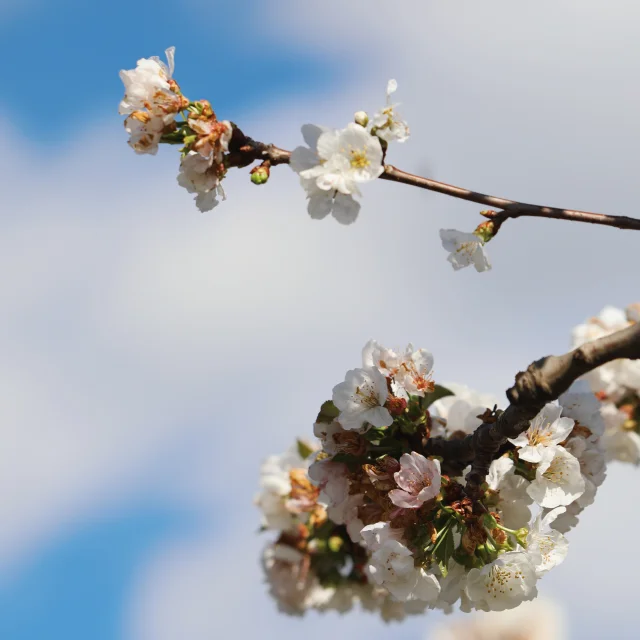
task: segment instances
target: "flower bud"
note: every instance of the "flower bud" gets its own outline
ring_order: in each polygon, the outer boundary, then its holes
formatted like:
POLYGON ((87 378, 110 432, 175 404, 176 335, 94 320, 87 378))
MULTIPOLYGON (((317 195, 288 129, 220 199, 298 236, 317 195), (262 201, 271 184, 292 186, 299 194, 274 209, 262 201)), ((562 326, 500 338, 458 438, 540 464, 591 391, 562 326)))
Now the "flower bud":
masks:
POLYGON ((260 165, 252 169, 250 173, 252 183, 258 185, 265 184, 268 180, 270 175, 270 171, 268 166, 264 165, 260 165))
POLYGON ((498 228, 494 221, 490 220, 480 224, 474 231, 473 233, 481 239, 485 243, 489 241, 494 237, 497 232, 498 228))
POLYGON ((369 121, 369 119, 368 114, 364 111, 359 111, 354 114, 354 121, 358 124, 364 127, 366 127, 369 121))
POLYGON ((339 536, 331 536, 328 540, 328 547, 331 551, 335 553, 340 551, 344 545, 344 540, 339 536))

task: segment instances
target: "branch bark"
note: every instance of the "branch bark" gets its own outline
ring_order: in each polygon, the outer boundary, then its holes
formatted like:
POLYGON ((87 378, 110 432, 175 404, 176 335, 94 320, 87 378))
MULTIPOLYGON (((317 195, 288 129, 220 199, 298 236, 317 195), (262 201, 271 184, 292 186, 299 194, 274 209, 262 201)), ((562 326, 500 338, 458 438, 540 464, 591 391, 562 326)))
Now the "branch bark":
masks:
POLYGON ((484 482, 491 463, 508 438, 515 438, 529 427, 530 420, 549 402, 555 400, 570 387, 575 380, 602 365, 619 358, 640 359, 640 322, 629 327, 581 346, 570 352, 560 356, 549 356, 532 363, 527 370, 516 375, 515 384, 506 392, 510 403, 505 411, 500 413, 494 422, 485 422, 473 433, 460 440, 445 440, 441 438, 430 438, 424 444, 424 454, 441 456, 446 462, 463 467, 471 462, 471 470, 466 477, 468 489, 476 489, 484 482))
MULTIPOLYGON (((506 219, 528 216, 588 223, 632 230, 640 230, 640 219, 623 216, 618 216, 525 203, 489 195, 455 186, 409 173, 390 165, 386 165, 380 179, 409 185, 443 194, 452 197, 499 209, 499 211, 486 211, 482 214, 496 223, 497 229, 506 219)), ((230 166, 246 166, 256 160, 268 160, 272 166, 289 163, 291 152, 272 145, 256 141, 244 135, 236 126, 233 139, 230 145, 230 166)))

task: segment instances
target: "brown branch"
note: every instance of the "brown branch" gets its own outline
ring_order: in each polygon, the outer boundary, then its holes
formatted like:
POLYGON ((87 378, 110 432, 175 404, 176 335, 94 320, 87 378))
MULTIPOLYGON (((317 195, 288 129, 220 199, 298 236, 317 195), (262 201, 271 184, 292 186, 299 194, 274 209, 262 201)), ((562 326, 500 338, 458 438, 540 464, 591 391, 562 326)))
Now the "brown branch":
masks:
POLYGON ((627 229, 640 230, 640 220, 626 216, 617 216, 574 210, 563 209, 519 202, 480 193, 411 174, 403 171, 391 165, 386 165, 384 173, 379 178, 404 184, 408 184, 453 197, 500 209, 501 211, 486 211, 484 215, 500 224, 506 219, 529 216, 589 223, 627 229))
POLYGON ((484 422, 471 434, 460 440, 445 440, 441 438, 431 438, 424 443, 424 455, 437 455, 456 468, 462 468, 471 462, 471 470, 466 476, 468 488, 474 489, 483 483, 489 470, 490 465, 508 438, 515 438, 527 429, 532 418, 549 402, 555 400, 570 387, 573 382, 583 375, 608 362, 621 358, 640 359, 640 322, 627 328, 583 345, 568 353, 560 356, 548 356, 531 364, 526 371, 517 374, 514 385, 506 392, 510 403, 506 410, 500 413, 494 422, 484 422))
MULTIPOLYGON (((496 230, 506 219, 527 216, 582 222, 614 227, 621 229, 640 230, 640 220, 626 216, 620 216, 557 208, 519 202, 485 194, 458 187, 403 171, 391 165, 386 165, 380 179, 401 183, 440 193, 452 197, 499 209, 501 211, 486 211, 482 214, 496 223, 496 230)), ((246 166, 255 160, 269 160, 272 166, 289 163, 291 152, 272 145, 252 140, 235 127, 233 139, 230 147, 229 162, 230 166, 246 166)))

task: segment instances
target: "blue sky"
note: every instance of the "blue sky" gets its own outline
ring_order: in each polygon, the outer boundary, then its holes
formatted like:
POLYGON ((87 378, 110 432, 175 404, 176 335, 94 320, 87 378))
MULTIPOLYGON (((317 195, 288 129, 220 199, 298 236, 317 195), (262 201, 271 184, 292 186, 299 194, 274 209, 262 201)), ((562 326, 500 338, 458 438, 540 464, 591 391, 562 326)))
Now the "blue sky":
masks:
POLYGON ((196 0, 182 3, 148 0, 140 0, 134 4, 121 0, 109 2, 87 2, 83 0, 34 0, 12 11, 5 21, 0 20, 0 54, 5 61, 0 99, 0 111, 5 112, 26 136, 41 144, 63 144, 65 139, 99 118, 117 119, 113 107, 123 93, 117 70, 133 68, 138 58, 162 54, 169 45, 177 48, 177 76, 186 95, 194 98, 214 98, 219 117, 236 116, 260 104, 265 106, 282 92, 321 91, 328 83, 336 80, 336 62, 287 49, 286 40, 274 41, 266 19, 270 4, 256 0, 237 2, 196 0), (47 121, 34 127, 34 112, 45 108, 47 121))
MULTIPOLYGON (((124 91, 117 71, 134 67, 138 58, 164 54, 164 49, 173 44, 177 50, 177 78, 188 96, 213 98, 220 117, 236 117, 287 92, 319 91, 335 79, 336 70, 329 59, 320 60, 273 44, 264 28, 268 3, 253 1, 180 3, 154 0, 95 2, 81 0, 33 1, 0 16, 0 54, 5 61, 0 92, 0 113, 41 153, 56 155, 99 121, 108 121, 125 143, 126 137, 116 109, 124 91)), ((113 640, 124 637, 123 621, 135 572, 161 542, 198 532, 198 519, 150 497, 149 502, 123 503, 106 515, 66 528, 3 581, 0 590, 0 637, 13 640, 113 640)), ((45 305, 52 331, 58 322, 69 321, 63 293, 54 305, 45 305)))
POLYGON ((198 526, 188 513, 179 512, 149 501, 130 505, 119 512, 100 515, 90 522, 81 523, 66 535, 54 540, 28 561, 16 577, 7 584, 0 586, 0 637, 15 640, 49 639, 82 640, 111 640, 124 637, 123 616, 137 567, 147 561, 158 545, 169 536, 184 535, 198 526))

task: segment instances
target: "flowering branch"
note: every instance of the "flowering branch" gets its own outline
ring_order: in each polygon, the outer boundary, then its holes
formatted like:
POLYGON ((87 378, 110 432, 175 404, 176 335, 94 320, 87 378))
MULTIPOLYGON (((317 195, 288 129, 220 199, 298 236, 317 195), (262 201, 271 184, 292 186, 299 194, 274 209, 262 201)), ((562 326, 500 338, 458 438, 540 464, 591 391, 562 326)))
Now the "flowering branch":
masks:
POLYGON ((191 100, 184 95, 174 77, 174 47, 166 50, 167 64, 156 57, 139 60, 135 69, 121 71, 125 94, 118 111, 127 116, 124 122, 131 146, 138 154, 156 154, 160 144, 180 145, 180 167, 177 182, 190 193, 195 194, 195 203, 200 212, 210 211, 226 198, 222 183, 230 168, 244 168, 259 161, 249 172, 252 184, 263 185, 269 180, 272 165, 287 164, 298 175, 308 201, 307 210, 311 218, 318 220, 331 216, 340 224, 347 225, 354 223, 360 212, 361 185, 379 178, 425 189, 498 209, 486 209, 480 212, 487 219, 470 232, 442 228, 439 235, 452 267, 457 270, 473 265, 479 273, 492 268, 484 245, 493 239, 506 219, 527 216, 583 222, 640 231, 640 219, 528 204, 476 192, 408 173, 386 163, 390 143, 404 143, 410 136, 409 126, 399 114, 391 98, 397 89, 397 82, 391 79, 387 85, 386 104, 371 117, 364 111, 355 112, 353 121, 341 130, 309 124, 303 125, 302 134, 306 144, 289 151, 249 138, 230 120, 219 120, 208 100, 191 100))
MULTIPOLYGON (((640 230, 640 219, 590 212, 558 208, 520 202, 481 193, 406 172, 392 165, 387 164, 379 178, 436 192, 452 197, 500 209, 499 211, 487 210, 481 214, 494 223, 492 237, 496 234, 502 223, 508 219, 527 216, 589 223, 631 230, 640 230)), ((238 144, 238 163, 232 166, 246 166, 257 159, 268 160, 273 164, 289 164, 291 152, 277 147, 273 145, 255 141, 245 136, 240 130, 236 128, 238 144)))
POLYGON ((629 327, 585 344, 561 356, 549 356, 532 363, 525 372, 518 373, 514 385, 506 392, 510 404, 504 412, 492 413, 483 416, 485 420, 473 433, 460 440, 446 440, 442 438, 429 438, 423 444, 424 454, 440 456, 447 462, 464 466, 471 462, 471 470, 466 476, 468 488, 476 489, 484 482, 493 459, 509 438, 513 439, 528 429, 530 422, 547 403, 555 400, 570 387, 575 380, 600 366, 617 359, 640 359, 640 323, 635 323, 629 327))

